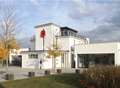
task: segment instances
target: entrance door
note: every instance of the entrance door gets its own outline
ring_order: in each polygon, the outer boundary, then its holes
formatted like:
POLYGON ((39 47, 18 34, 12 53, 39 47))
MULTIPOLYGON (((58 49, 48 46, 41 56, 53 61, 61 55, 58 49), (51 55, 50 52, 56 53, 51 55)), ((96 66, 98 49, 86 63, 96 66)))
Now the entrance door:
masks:
POLYGON ((20 66, 21 68, 22 64, 22 56, 20 55, 15 55, 17 56, 12 56, 13 60, 12 58, 12 65, 15 66, 20 66))

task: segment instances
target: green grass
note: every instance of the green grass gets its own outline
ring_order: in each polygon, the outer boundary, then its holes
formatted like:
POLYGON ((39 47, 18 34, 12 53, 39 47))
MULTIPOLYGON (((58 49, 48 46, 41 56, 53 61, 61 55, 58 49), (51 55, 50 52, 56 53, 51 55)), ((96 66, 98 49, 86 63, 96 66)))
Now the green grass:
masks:
POLYGON ((18 80, 4 82, 0 84, 0 88, 82 88, 80 85, 79 79, 80 81, 80 75, 74 74, 63 74, 61 75, 54 75, 43 77, 37 77, 28 79, 18 80))

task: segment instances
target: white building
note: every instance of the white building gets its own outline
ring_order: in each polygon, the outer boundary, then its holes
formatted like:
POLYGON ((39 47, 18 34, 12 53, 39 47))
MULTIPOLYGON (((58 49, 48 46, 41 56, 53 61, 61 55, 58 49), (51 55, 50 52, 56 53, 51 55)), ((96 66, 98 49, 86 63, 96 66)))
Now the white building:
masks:
POLYGON ((120 50, 119 52, 120 46, 120 44, 118 43, 105 43, 91 44, 89 43, 89 39, 79 35, 77 31, 68 27, 61 27, 57 25, 52 23, 47 23, 49 24, 44 24, 36 26, 35 29, 35 35, 32 39, 32 45, 33 45, 31 49, 26 51, 26 50, 21 51, 20 53, 22 60, 22 68, 36 68, 47 69, 51 69, 55 66, 53 66, 54 59, 50 58, 47 57, 49 48, 51 48, 54 43, 58 45, 60 48, 59 50, 63 52, 62 56, 57 57, 55 60, 56 68, 72 68, 87 67, 92 66, 97 64, 112 65, 120 65, 120 59, 119 61, 120 54, 120 50), (46 34, 44 40, 44 47, 43 46, 43 38, 40 37, 40 34, 43 29, 45 30, 46 34), (43 47, 44 49, 43 51, 43 47))
POLYGON ((75 48, 75 57, 76 55, 75 59, 76 63, 76 68, 83 67, 89 67, 89 66, 98 64, 99 66, 99 64, 106 65, 120 65, 120 43, 116 43, 118 42, 114 43, 98 43, 94 44, 76 45, 75 48))

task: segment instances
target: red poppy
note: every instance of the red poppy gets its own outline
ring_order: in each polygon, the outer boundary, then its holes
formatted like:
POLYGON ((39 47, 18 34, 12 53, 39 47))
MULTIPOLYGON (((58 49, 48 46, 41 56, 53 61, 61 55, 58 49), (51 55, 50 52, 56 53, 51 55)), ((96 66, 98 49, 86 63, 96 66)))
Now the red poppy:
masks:
POLYGON ((40 37, 43 38, 45 37, 46 33, 44 29, 40 32, 40 37))

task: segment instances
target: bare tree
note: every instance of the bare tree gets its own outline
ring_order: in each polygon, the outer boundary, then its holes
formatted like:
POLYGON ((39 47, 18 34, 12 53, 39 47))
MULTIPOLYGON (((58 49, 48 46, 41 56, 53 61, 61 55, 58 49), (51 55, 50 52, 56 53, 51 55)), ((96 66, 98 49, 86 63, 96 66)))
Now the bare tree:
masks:
POLYGON ((16 40, 16 34, 19 34, 17 33, 20 29, 20 27, 21 25, 17 17, 18 17, 16 13, 16 10, 14 6, 8 6, 10 5, 6 6, 2 6, 0 9, 1 16, 0 19, 0 42, 2 46, 3 49, 7 51, 5 55, 5 56, 7 56, 2 58, 6 58, 6 63, 8 67, 8 63, 9 53, 10 49, 14 49, 18 48, 18 44, 16 40))

